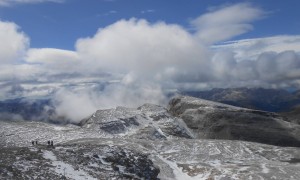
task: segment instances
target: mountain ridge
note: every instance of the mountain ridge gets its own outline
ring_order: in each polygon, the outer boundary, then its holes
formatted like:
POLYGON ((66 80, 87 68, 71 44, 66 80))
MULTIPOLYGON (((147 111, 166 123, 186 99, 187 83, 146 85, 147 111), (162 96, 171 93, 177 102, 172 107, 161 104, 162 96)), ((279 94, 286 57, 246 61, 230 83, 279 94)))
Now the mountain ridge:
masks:
POLYGON ((218 102, 247 108, 267 111, 274 112, 278 112, 289 111, 296 105, 300 104, 300 91, 289 92, 289 91, 282 89, 276 89, 254 88, 228 88, 224 89, 220 88, 215 88, 215 89, 204 91, 185 91, 181 92, 181 94, 218 102))
POLYGON ((171 100, 167 108, 151 104, 145 104, 137 108, 119 107, 97 111, 87 118, 83 119, 78 125, 70 124, 52 124, 34 121, 0 121, 0 179, 32 179, 36 177, 55 179, 158 179, 164 180, 179 179, 268 179, 275 177, 282 179, 300 179, 300 154, 298 140, 300 134, 289 134, 293 129, 298 131, 299 126, 289 122, 285 122, 279 114, 268 112, 248 109, 185 96, 177 96, 171 100), (234 123, 243 124, 250 127, 260 127, 255 131, 251 129, 241 129, 246 132, 235 131, 231 128, 234 123), (276 141, 268 142, 269 137, 284 139, 280 142, 276 141), (255 137, 261 135, 260 139, 252 139, 248 137, 249 133, 254 133, 255 137), (55 146, 47 145, 48 140, 53 140, 55 146), (284 142, 287 138, 297 138, 293 141, 284 142), (261 131, 272 127, 272 131, 261 131), (32 145, 32 141, 36 140, 37 144, 32 145), (282 147, 284 146, 297 146, 295 147, 282 147), (280 123, 274 126, 274 122, 280 123), (278 134, 279 130, 284 132, 278 134), (231 136, 227 136, 229 131, 231 136), (266 133, 270 135, 264 137, 266 133))

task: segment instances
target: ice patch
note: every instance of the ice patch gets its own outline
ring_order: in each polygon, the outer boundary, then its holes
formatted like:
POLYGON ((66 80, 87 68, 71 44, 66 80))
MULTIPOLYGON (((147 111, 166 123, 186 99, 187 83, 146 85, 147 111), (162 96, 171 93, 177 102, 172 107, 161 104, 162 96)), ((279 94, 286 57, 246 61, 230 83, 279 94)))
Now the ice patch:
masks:
POLYGON ((159 127, 155 127, 158 133, 163 136, 166 137, 167 137, 159 127))
POLYGON ((49 151, 44 151, 43 156, 45 159, 48 159, 52 161, 56 161, 57 159, 53 152, 49 151))
POLYGON ((61 174, 68 178, 76 180, 96 180, 98 179, 94 178, 88 174, 84 171, 80 169, 76 170, 69 164, 65 163, 61 161, 55 161, 51 163, 53 164, 52 165, 56 166, 55 171, 57 174, 61 174))
POLYGON ((53 129, 59 131, 68 129, 68 128, 60 126, 53 126, 53 129))

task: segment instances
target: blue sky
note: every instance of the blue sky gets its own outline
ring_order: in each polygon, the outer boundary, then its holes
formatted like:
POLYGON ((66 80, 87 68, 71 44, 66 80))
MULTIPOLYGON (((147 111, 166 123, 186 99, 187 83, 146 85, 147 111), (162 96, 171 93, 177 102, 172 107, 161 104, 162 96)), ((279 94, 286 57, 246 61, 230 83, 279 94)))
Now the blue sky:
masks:
POLYGON ((0 0, 0 99, 9 99, 22 97, 26 99, 39 98, 49 98, 53 100, 58 114, 64 116, 81 119, 101 108, 109 108, 119 106, 125 106, 136 107, 147 102, 157 104, 164 104, 167 100, 166 93, 189 90, 206 90, 214 88, 249 87, 258 87, 278 89, 291 89, 300 90, 300 34, 299 13, 300 1, 296 0, 279 1, 271 0, 254 0, 244 1, 230 0, 226 1, 218 0, 150 0, 24 0, 0 0))
MULTIPOLYGON (((12 21, 19 25, 24 32, 30 37, 30 41, 31 47, 39 48, 44 47, 59 48, 73 50, 75 41, 79 38, 94 35, 98 28, 102 28, 124 18, 127 19, 133 17, 146 19, 151 22, 161 21, 178 24, 188 29, 190 28, 189 21, 208 11, 211 8, 242 2, 238 0, 225 1, 223 0, 202 0, 200 1, 184 0, 98 0, 66 0, 61 3, 46 2, 44 3, 17 3, 0 7, 0 19, 4 21, 12 21)), ((255 6, 262 8, 266 13, 265 17, 252 23, 255 27, 252 31, 236 37, 233 39, 254 38, 278 35, 292 35, 299 34, 300 29, 299 14, 300 1, 296 0, 281 1, 267 0, 251 0, 243 2, 250 2, 255 6)))

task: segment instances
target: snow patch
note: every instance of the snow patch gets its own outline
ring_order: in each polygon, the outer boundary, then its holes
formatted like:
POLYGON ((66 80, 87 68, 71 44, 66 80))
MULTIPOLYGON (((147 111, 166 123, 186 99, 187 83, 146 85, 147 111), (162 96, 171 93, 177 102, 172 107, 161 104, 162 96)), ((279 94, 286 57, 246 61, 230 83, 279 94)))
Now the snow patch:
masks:
POLYGON ((196 176, 192 177, 185 173, 179 168, 175 162, 170 161, 166 159, 161 156, 158 155, 157 157, 167 164, 169 165, 169 166, 173 171, 173 173, 175 177, 175 179, 180 180, 196 180, 207 179, 207 177, 202 177, 196 176))
POLYGON ((80 169, 76 170, 73 167, 73 166, 62 161, 57 161, 57 157, 55 156, 53 152, 49 151, 44 151, 43 156, 46 159, 48 159, 52 161, 52 165, 53 165, 55 169, 54 169, 57 174, 63 175, 68 178, 76 180, 97 180, 97 179, 91 176, 86 172, 80 169))
POLYGON ((48 159, 52 161, 56 161, 57 159, 53 152, 49 151, 44 151, 43 153, 43 157, 46 159, 48 159))

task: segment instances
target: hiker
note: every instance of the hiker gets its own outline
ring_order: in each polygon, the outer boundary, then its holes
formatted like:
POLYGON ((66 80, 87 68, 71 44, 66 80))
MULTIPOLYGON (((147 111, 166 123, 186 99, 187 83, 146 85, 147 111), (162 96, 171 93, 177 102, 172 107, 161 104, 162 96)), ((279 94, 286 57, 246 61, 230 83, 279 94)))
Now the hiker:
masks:
POLYGON ((48 141, 48 145, 50 145, 50 141, 48 141))
POLYGON ((31 145, 34 145, 34 141, 30 142, 33 144, 31 145))
POLYGON ((37 140, 35 141, 36 145, 38 145, 38 141, 37 140))
POLYGON ((53 146, 53 141, 51 141, 51 146, 53 146))

